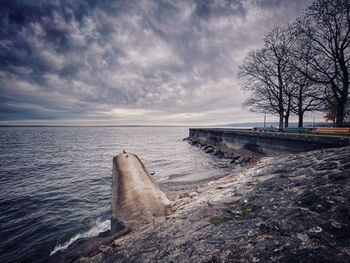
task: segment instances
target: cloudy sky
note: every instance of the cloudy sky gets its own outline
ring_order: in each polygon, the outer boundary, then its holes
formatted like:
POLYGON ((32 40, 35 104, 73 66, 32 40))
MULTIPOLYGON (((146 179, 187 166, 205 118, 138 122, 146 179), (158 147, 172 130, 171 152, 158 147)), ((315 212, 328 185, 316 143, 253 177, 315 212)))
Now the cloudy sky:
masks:
POLYGON ((238 67, 247 52, 261 45, 261 37, 275 26, 292 22, 313 1, 305 0, 188 0, 184 1, 174 0, 135 1, 89 0, 2 0, 0 4, 0 124, 80 124, 84 125, 137 124, 219 124, 262 120, 261 116, 242 109, 241 105, 247 95, 240 90, 240 83, 236 76, 238 67))

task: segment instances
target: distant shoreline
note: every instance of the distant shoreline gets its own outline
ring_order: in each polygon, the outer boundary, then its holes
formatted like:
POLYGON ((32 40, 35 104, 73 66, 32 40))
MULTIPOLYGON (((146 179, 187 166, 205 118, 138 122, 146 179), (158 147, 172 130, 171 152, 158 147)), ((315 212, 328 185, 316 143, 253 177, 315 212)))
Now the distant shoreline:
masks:
MULTIPOLYGON (((182 127, 186 128, 187 127, 191 127, 188 125, 189 126, 183 125, 185 126, 179 125, 0 125, 0 127, 182 127)), ((194 127, 213 127, 211 126, 203 126, 198 125, 194 127)))
MULTIPOLYGON (((195 125, 191 124, 185 125, 151 125, 135 124, 107 125, 61 125, 27 124, 0 124, 0 128, 3 127, 190 127, 194 128, 196 127, 211 128, 215 127, 230 128, 245 128, 262 127, 266 126, 267 127, 273 126, 278 127, 278 122, 266 122, 265 124, 262 122, 241 122, 239 123, 222 124, 208 125, 195 125)), ((314 123, 310 121, 311 122, 304 122, 305 127, 317 126, 326 124, 326 122, 318 122, 314 123)), ((290 127, 297 127, 298 123, 296 122, 289 122, 290 127)))

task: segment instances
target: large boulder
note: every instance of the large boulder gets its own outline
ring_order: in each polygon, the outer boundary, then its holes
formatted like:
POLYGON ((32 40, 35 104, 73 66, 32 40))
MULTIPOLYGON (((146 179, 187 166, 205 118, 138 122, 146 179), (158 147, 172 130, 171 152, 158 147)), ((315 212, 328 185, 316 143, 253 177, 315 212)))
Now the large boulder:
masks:
POLYGON ((166 217, 170 210, 170 202, 162 191, 158 187, 141 161, 135 154, 123 153, 113 158, 112 191, 112 220, 122 220, 125 225, 133 227, 133 226, 150 223, 154 222, 155 219, 161 217, 166 217))

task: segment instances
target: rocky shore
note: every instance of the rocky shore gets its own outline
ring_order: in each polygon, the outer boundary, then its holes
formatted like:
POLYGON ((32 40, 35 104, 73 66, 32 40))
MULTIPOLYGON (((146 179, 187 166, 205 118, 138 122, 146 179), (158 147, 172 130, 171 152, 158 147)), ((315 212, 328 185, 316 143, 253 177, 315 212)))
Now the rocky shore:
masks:
POLYGON ((184 141, 188 141, 192 146, 195 146, 200 148, 205 152, 209 154, 212 154, 217 157, 222 158, 228 159, 230 164, 235 164, 240 166, 244 166, 248 164, 255 163, 261 156, 252 152, 244 151, 246 152, 238 151, 234 151, 231 149, 227 150, 229 149, 220 148, 208 143, 204 143, 198 140, 190 140, 189 138, 185 138, 184 141))
POLYGON ((143 226, 102 245, 97 248, 75 258, 74 262, 239 262, 348 262, 350 255, 350 147, 272 157, 261 158, 256 164, 249 164, 236 170, 233 174, 217 180, 196 185, 162 185, 163 189, 172 201, 172 213, 165 221, 143 226))

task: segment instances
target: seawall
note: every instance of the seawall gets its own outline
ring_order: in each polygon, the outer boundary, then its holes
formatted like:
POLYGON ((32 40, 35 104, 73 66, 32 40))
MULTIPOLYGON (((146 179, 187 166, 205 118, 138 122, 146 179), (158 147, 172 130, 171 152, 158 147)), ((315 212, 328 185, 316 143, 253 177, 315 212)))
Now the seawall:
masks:
POLYGON ((262 155, 271 156, 276 156, 283 153, 296 153, 320 149, 350 146, 350 137, 342 136, 317 135, 309 134, 291 134, 272 132, 260 132, 249 130, 227 129, 229 128, 189 128, 189 139, 192 141, 196 141, 209 144, 219 148, 240 152, 251 152, 262 155))

